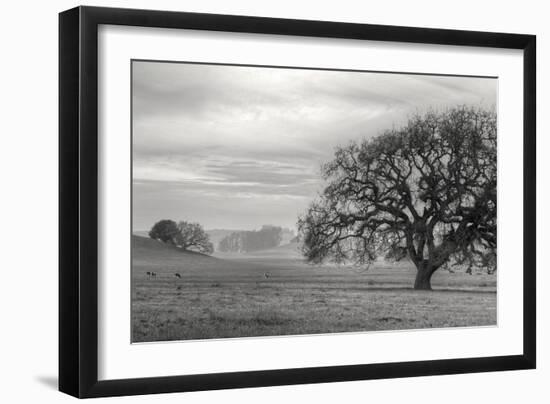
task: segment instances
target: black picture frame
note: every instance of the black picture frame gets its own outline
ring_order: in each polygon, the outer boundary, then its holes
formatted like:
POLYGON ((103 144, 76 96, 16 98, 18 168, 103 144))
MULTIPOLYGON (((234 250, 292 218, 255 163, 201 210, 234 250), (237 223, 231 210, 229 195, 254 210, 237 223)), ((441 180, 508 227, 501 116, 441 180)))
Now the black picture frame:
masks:
POLYGON ((79 398, 176 392, 390 378, 525 369, 533 369, 536 365, 536 138, 536 36, 528 35, 417 28, 317 21, 176 12, 86 7, 77 7, 59 14, 59 296, 59 390, 79 398), (524 180, 523 205, 523 353, 519 355, 356 365, 173 376, 98 381, 98 77, 98 28, 100 24, 284 35, 446 45, 455 45, 523 50, 524 70, 523 87, 523 176, 524 180))

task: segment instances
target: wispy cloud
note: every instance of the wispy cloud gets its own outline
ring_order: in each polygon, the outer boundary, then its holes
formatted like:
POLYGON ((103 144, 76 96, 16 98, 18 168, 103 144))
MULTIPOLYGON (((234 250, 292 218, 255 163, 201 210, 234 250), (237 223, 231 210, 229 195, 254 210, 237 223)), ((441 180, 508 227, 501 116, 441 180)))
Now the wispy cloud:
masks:
POLYGON ((134 222, 136 228, 146 228, 161 216, 202 220, 207 227, 253 228, 265 223, 294 224, 297 216, 322 187, 319 172, 320 164, 331 158, 335 146, 359 138, 372 136, 393 125, 399 126, 413 113, 435 107, 442 108, 459 104, 492 105, 496 104, 496 80, 490 79, 307 70, 144 62, 133 62, 133 126, 134 222))

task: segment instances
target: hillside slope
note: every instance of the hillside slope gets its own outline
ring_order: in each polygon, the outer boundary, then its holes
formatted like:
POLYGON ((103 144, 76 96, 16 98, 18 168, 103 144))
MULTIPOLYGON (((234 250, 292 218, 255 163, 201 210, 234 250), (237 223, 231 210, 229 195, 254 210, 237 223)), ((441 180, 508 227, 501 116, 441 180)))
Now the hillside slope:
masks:
POLYGON ((161 272, 174 272, 175 269, 182 269, 186 267, 197 269, 214 265, 218 259, 202 254, 196 252, 188 251, 148 238, 132 235, 132 263, 134 269, 138 269, 143 268, 147 271, 161 272))
POLYGON ((228 276, 235 276, 256 274, 260 272, 264 269, 255 264, 222 259, 195 252, 182 250, 178 248, 149 238, 133 235, 132 238, 132 265, 133 275, 139 277, 146 277, 146 272, 150 271, 155 272, 160 278, 167 277, 173 277, 176 272, 183 277, 192 275, 209 276, 215 276, 219 275, 228 276))
POLYGON ((196 252, 183 250, 175 246, 171 245, 149 238, 136 235, 132 235, 132 251, 134 258, 142 256, 149 257, 157 255, 167 258, 182 259, 182 255, 195 259, 216 259, 207 255, 196 252))

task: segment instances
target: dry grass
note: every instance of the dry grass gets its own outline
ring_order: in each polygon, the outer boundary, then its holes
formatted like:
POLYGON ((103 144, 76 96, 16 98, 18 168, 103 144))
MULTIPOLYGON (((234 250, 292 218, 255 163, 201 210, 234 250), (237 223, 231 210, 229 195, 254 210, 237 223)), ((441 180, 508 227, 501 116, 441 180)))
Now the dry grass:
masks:
POLYGON ((296 256, 289 254, 258 255, 244 258, 226 257, 219 259, 161 249, 153 252, 148 244, 143 247, 134 245, 132 318, 133 342, 305 334, 362 331, 496 325, 496 276, 441 272, 435 275, 433 281, 434 291, 413 291, 411 287, 414 277, 414 269, 409 265, 377 265, 367 272, 358 272, 350 268, 314 267, 301 263, 296 256), (158 273, 157 279, 148 279, 144 272, 153 270, 158 273), (174 272, 182 274, 182 279, 175 279, 174 272), (262 278, 265 271, 272 276, 268 279, 262 278))

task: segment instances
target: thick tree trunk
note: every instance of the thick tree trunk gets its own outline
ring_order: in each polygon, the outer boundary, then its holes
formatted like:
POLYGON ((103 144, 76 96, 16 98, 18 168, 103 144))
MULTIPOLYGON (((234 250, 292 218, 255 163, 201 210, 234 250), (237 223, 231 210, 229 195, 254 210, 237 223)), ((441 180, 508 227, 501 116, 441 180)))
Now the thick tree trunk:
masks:
POLYGON ((424 262, 417 265, 417 272, 414 285, 414 290, 431 290, 431 278, 434 272, 433 268, 426 262, 424 262))

